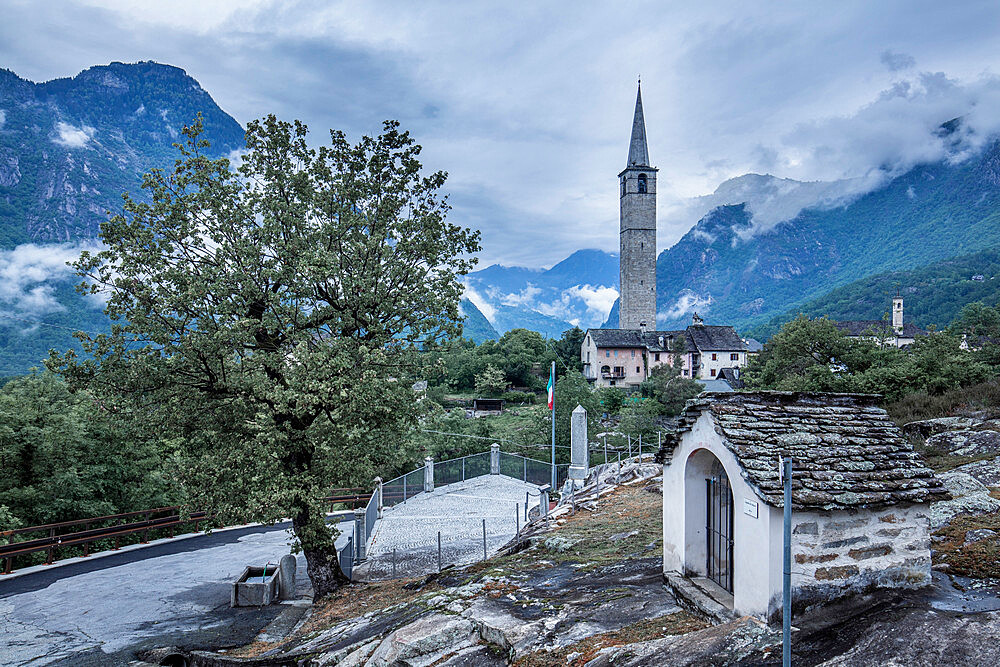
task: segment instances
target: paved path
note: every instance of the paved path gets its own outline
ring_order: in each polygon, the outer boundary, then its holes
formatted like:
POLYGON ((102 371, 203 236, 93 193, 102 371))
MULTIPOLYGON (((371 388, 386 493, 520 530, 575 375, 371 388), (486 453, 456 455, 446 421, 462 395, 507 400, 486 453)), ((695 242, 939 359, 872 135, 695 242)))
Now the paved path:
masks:
POLYGON ((515 536, 519 524, 523 527, 525 492, 529 493, 529 509, 539 504, 539 486, 501 475, 484 475, 442 487, 429 494, 420 494, 394 507, 385 509, 368 554, 370 562, 369 579, 382 579, 392 576, 393 552, 394 548, 397 574, 416 575, 429 573, 437 570, 437 534, 441 533, 443 564, 467 564, 483 558, 483 520, 486 520, 488 553, 492 553, 515 536))
MULTIPOLYGON (((279 605, 262 608, 229 608, 231 584, 248 564, 275 562, 290 550, 290 523, 236 529, 174 541, 46 569, 6 580, 0 577, 0 665, 126 665, 140 649, 172 645, 191 649, 242 645, 253 639, 283 608, 279 605)), ((297 591, 301 596, 310 594, 303 556, 298 555, 297 591)), ((349 523, 340 526, 344 534, 337 543, 346 542, 349 523)))

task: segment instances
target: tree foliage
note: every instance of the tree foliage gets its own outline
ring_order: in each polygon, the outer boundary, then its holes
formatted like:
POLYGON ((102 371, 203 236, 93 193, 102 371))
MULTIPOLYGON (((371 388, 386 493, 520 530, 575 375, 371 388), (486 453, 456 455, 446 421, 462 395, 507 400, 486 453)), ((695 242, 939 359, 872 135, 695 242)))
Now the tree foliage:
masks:
POLYGON ((680 372, 680 363, 675 366, 666 364, 658 365, 652 370, 648 379, 641 384, 640 389, 643 396, 654 399, 659 404, 661 413, 666 415, 673 416, 679 415, 683 409, 686 401, 696 396, 704 389, 704 385, 691 378, 683 377, 680 372))
POLYGON ((997 371, 980 354, 963 348, 961 337, 947 331, 919 337, 905 350, 875 339, 851 339, 826 318, 812 319, 801 315, 783 327, 764 347, 761 353, 751 361, 743 376, 748 387, 784 390, 879 393, 889 400, 897 400, 907 394, 921 391, 933 394, 983 381, 997 371))
POLYGON ((210 507, 224 520, 273 521, 290 515, 299 547, 304 551, 317 598, 333 589, 341 575, 321 499, 330 487, 362 483, 393 455, 393 442, 414 423, 417 409, 407 379, 419 374, 414 346, 459 335, 461 278, 473 265, 479 235, 445 221, 448 205, 440 193, 445 173, 421 174, 420 149, 396 122, 386 121, 382 134, 350 144, 342 132, 332 130, 330 144, 313 149, 306 143, 307 127, 270 117, 248 124, 244 161, 235 172, 226 160, 207 159, 199 121, 186 128, 180 156, 170 174, 154 170, 143 179, 149 203, 124 196, 124 210, 102 226, 103 252, 83 255, 76 265, 85 290, 105 294, 113 333, 82 340, 90 359, 68 352, 49 361, 75 385, 89 387, 114 414, 176 437, 186 473, 182 479, 191 500, 210 507))
POLYGON ((483 396, 495 396, 501 394, 507 386, 506 378, 503 372, 498 368, 492 365, 487 365, 483 372, 477 375, 475 379, 475 388, 477 393, 483 396))

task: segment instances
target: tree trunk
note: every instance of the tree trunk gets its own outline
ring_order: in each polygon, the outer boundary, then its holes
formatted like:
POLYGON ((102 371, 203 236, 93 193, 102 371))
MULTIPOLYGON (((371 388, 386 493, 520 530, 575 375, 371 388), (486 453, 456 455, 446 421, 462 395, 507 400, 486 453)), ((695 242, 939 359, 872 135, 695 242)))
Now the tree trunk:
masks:
POLYGON ((340 569, 338 554, 334 541, 324 515, 306 506, 300 508, 293 520, 293 530, 301 545, 307 564, 307 570, 314 592, 314 602, 336 591, 341 586, 351 582, 340 569))

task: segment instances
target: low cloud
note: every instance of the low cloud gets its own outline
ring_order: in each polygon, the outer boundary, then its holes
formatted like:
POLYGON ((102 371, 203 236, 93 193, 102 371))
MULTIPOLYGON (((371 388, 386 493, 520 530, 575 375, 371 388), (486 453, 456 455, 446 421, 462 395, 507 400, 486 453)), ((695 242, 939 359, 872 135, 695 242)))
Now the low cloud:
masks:
POLYGON ((475 305, 491 324, 495 324, 495 319, 496 309, 488 302, 472 287, 466 285, 464 295, 469 301, 475 305))
MULTIPOLYGON (((98 250, 94 245, 67 244, 49 245, 23 244, 11 250, 0 251, 0 310, 19 316, 36 317, 64 309, 55 296, 56 283, 72 280, 73 270, 66 264, 77 259, 83 250, 98 250)), ((102 306, 99 299, 93 299, 95 308, 102 306)))
POLYGON ((690 290, 683 290, 679 297, 667 311, 658 315, 658 319, 662 321, 679 319, 690 313, 700 310, 702 315, 707 313, 713 300, 710 295, 702 297, 698 295, 690 290))
POLYGON ((57 136, 53 138, 53 142, 70 148, 81 148, 87 145, 94 135, 96 131, 93 127, 83 126, 79 128, 67 123, 59 121, 56 125, 57 136))
POLYGON ((0 129, 2 129, 5 124, 6 118, 6 111, 2 109, 0 109, 0 129))
POLYGON ((589 285, 576 285, 564 291, 569 297, 582 300, 586 305, 588 311, 602 319, 607 317, 619 295, 618 290, 613 287, 599 286, 593 286, 589 285))
POLYGON ((500 298, 500 302, 504 305, 511 306, 524 306, 531 307, 536 302, 536 298, 542 293, 541 289, 529 284, 529 285, 519 292, 504 295, 500 298))
POLYGON ((880 55, 880 60, 887 68, 891 72, 897 72, 913 68, 916 64, 915 58, 911 55, 885 50, 880 55))

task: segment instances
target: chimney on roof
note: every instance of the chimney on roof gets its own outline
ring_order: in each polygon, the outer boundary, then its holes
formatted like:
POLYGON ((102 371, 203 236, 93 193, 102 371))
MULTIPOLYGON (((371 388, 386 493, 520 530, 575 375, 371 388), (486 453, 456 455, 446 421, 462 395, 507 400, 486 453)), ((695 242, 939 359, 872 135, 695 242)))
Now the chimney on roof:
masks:
POLYGON ((901 335, 903 330, 903 300, 898 291, 897 292, 897 296, 892 299, 892 326, 897 335, 901 335))
POLYGON ((703 322, 702 318, 694 311, 692 318, 692 326, 702 326, 703 322))

